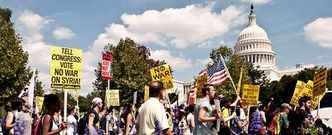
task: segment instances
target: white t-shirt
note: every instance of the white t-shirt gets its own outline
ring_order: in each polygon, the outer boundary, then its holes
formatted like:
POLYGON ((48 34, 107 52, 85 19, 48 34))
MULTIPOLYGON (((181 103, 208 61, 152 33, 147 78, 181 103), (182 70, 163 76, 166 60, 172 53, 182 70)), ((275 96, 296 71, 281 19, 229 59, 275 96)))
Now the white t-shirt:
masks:
POLYGON ((162 132, 162 130, 169 128, 169 126, 166 114, 164 107, 159 101, 157 98, 150 98, 144 103, 142 105, 139 109, 139 113, 136 120, 138 120, 135 122, 139 124, 139 135, 146 135, 157 134, 156 127, 158 122, 160 132, 162 132))
POLYGON ((76 124, 77 126, 76 121, 76 120, 74 116, 73 115, 69 115, 67 118, 67 127, 66 131, 67 135, 74 135, 75 129, 76 124))

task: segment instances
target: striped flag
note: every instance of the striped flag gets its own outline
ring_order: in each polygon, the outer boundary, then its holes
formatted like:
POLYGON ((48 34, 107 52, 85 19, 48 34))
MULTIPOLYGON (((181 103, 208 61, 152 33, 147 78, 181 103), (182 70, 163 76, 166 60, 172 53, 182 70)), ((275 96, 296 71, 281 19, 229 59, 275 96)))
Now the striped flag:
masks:
POLYGON ((218 85, 222 84, 229 78, 229 74, 228 74, 224 64, 223 63, 221 58, 218 58, 217 61, 214 62, 213 65, 207 68, 208 78, 208 82, 209 84, 218 85))

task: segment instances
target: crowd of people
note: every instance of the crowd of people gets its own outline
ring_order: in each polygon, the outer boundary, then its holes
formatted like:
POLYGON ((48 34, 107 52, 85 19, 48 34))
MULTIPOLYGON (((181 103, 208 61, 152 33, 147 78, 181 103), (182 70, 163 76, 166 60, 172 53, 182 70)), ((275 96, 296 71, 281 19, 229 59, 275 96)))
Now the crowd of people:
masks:
POLYGON ((77 106, 69 106, 67 111, 68 115, 65 121, 61 113, 61 104, 58 96, 53 94, 44 95, 43 108, 40 113, 35 115, 31 112, 31 108, 27 102, 28 98, 24 93, 22 97, 14 98, 11 102, 11 106, 6 108, 6 113, 2 116, 1 123, 1 127, 3 135, 67 135, 87 135, 123 135, 170 135, 174 134, 179 135, 257 135, 301 135, 312 134, 327 135, 332 133, 329 128, 324 125, 319 117, 312 117, 310 110, 310 98, 306 96, 301 97, 298 102, 299 106, 295 108, 286 103, 277 106, 272 97, 268 104, 259 103, 254 106, 248 106, 238 95, 234 101, 222 96, 217 96, 214 86, 209 84, 204 85, 201 90, 203 97, 194 104, 189 105, 185 103, 178 106, 173 106, 167 101, 163 83, 158 81, 149 83, 149 98, 137 109, 135 104, 129 104, 120 108, 116 107, 112 107, 104 104, 101 98, 95 97, 91 103, 91 109, 87 112, 80 116, 79 115, 77 106))

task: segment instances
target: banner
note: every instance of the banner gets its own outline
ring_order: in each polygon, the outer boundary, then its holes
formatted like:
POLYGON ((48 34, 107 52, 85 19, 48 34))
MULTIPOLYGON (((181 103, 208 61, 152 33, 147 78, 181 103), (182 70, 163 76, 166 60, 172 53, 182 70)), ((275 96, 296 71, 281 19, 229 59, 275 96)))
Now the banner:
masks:
POLYGON ((36 102, 37 108, 36 113, 41 112, 42 111, 42 107, 44 98, 45 97, 39 96, 36 97, 36 102))
POLYGON ((260 86, 261 85, 256 85, 244 84, 242 88, 243 88, 243 90, 242 97, 244 102, 248 104, 246 105, 257 105, 259 96, 260 86))
POLYGON ((80 49, 69 48, 55 47, 53 46, 51 49, 51 54, 52 52, 51 59, 50 75, 51 77, 51 88, 60 89, 81 89, 82 77, 82 71, 81 73, 82 67, 82 50, 80 49))
POLYGON ((114 89, 112 90, 106 90, 106 101, 108 102, 107 105, 114 106, 120 106, 119 90, 114 90, 114 89))
POLYGON ((105 53, 103 53, 102 56, 102 60, 101 75, 102 79, 107 80, 112 80, 112 59, 113 61, 112 55, 105 53))
POLYGON ((27 84, 21 92, 18 97, 22 97, 25 93, 26 95, 27 93, 29 105, 32 106, 33 106, 34 91, 35 87, 35 79, 36 75, 35 74, 35 70, 33 70, 33 73, 31 78, 27 84))
POLYGON ((144 87, 144 101, 148 100, 149 98, 149 88, 146 84, 144 87))
POLYGON ((173 83, 172 78, 173 80, 169 66, 166 64, 156 67, 150 69, 151 77, 152 77, 152 81, 162 81, 164 85, 165 89, 169 89, 173 88, 173 83))
POLYGON ((315 73, 314 79, 313 94, 314 97, 324 94, 326 90, 326 86, 327 74, 327 68, 322 68, 324 69, 321 69, 315 73))

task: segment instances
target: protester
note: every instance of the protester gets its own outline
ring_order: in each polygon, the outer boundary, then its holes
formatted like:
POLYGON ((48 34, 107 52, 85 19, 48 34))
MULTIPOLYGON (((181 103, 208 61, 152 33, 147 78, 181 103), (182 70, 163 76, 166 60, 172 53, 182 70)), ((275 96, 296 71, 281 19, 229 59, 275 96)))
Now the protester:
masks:
POLYGON ((66 111, 70 113, 69 114, 67 118, 67 127, 66 134, 69 135, 76 135, 77 129, 77 121, 75 117, 77 111, 75 107, 68 107, 68 111, 66 111))
POLYGON ((248 132, 250 132, 247 134, 252 135, 258 135, 256 134, 262 135, 266 134, 266 131, 265 126, 266 120, 264 110, 265 107, 260 103, 259 103, 257 108, 255 112, 252 114, 251 114, 249 122, 248 132))
POLYGON ((302 96, 298 101, 299 105, 298 111, 297 109, 292 116, 293 117, 291 120, 292 124, 292 134, 296 134, 303 135, 305 134, 305 129, 309 128, 309 126, 314 124, 314 120, 311 114, 310 113, 310 105, 311 107, 310 97, 306 96, 302 96))
POLYGON ((15 97, 11 102, 11 111, 8 111, 5 117, 5 129, 3 130, 3 134, 6 135, 13 135, 14 133, 14 131, 15 121, 18 116, 18 111, 19 113, 22 109, 22 99, 21 99, 17 97, 15 97))
POLYGON ((240 108, 236 108, 236 111, 235 109, 236 116, 235 116, 233 120, 232 118, 232 124, 231 126, 232 134, 237 135, 242 135, 246 134, 244 130, 244 129, 249 122, 245 119, 241 119, 241 113, 240 108))
POLYGON ((160 134, 168 135, 172 134, 169 129, 169 125, 167 119, 166 113, 164 107, 160 101, 159 100, 163 98, 164 87, 162 82, 158 81, 155 81, 149 84, 149 94, 150 98, 142 104, 140 108, 139 109, 136 124, 136 128, 139 135, 143 135, 160 134))
POLYGON ((132 135, 136 134, 135 123, 134 125, 135 119, 136 108, 134 104, 129 104, 126 109, 125 114, 126 118, 125 119, 125 135, 132 135))
POLYGON ((32 131, 32 127, 31 106, 29 105, 28 98, 28 94, 26 93, 24 93, 21 98, 22 104, 21 106, 22 110, 18 112, 18 117, 16 119, 17 123, 14 128, 15 132, 15 134, 28 135, 30 135, 32 131))
POLYGON ((80 134, 84 134, 97 135, 101 133, 98 123, 100 122, 100 118, 98 113, 101 111, 102 111, 103 106, 102 99, 98 97, 95 97, 92 101, 92 106, 90 110, 86 113, 80 121, 78 125, 78 133, 80 134))
MULTIPOLYGON (((229 135, 233 134, 231 132, 230 122, 236 115, 234 112, 231 116, 231 103, 228 98, 224 97, 223 97, 220 102, 221 114, 222 122, 221 120, 219 134, 222 135, 229 135)), ((235 105, 237 102, 238 100, 234 101, 236 102, 235 105)))
POLYGON ((195 128, 194 112, 194 108, 195 108, 193 105, 189 105, 187 108, 188 113, 187 117, 186 117, 190 132, 190 135, 192 135, 195 128))
POLYGON ((43 113, 44 113, 41 119, 42 135, 58 135, 59 133, 60 132, 66 128, 67 128, 67 123, 65 122, 60 123, 58 128, 53 117, 55 114, 60 112, 60 101, 57 95, 51 94, 44 96, 43 107, 43 113))
POLYGON ((289 113, 292 109, 290 105, 286 103, 283 103, 281 106, 281 112, 280 112, 275 116, 271 122, 270 126, 269 128, 271 132, 270 134, 273 135, 288 135, 290 134, 289 125, 288 115, 289 113))
POLYGON ((117 132, 117 128, 116 123, 117 119, 114 112, 113 113, 113 108, 111 107, 109 107, 107 112, 109 113, 106 116, 106 133, 108 133, 108 135, 115 135, 117 132))
POLYGON ((200 101, 199 100, 195 106, 195 112, 194 110, 195 120, 195 124, 194 135, 206 135, 211 133, 212 122, 215 121, 220 118, 220 116, 216 110, 212 110, 211 103, 210 105, 210 100, 214 100, 213 99, 215 95, 215 89, 213 85, 209 84, 205 84, 202 89, 202 93, 203 97, 200 101))

